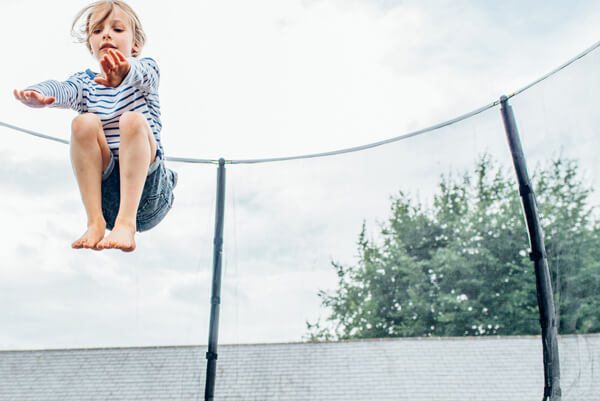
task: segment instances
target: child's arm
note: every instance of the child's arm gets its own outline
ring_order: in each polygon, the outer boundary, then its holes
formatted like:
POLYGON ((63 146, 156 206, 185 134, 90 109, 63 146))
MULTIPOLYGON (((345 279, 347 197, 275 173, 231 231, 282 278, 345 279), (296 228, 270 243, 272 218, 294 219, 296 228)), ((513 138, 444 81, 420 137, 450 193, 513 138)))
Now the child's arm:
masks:
POLYGON ((156 94, 158 90, 160 78, 160 74, 157 62, 150 58, 141 58, 143 59, 130 58, 129 61, 131 68, 129 74, 124 78, 123 83, 125 85, 129 85, 137 88, 149 94, 156 94))
POLYGON ((20 101, 24 104, 30 107, 35 108, 43 108, 55 102, 55 98, 46 96, 36 91, 28 90, 23 90, 19 91, 15 89, 13 93, 16 99, 20 101))
POLYGON ((48 80, 28 87, 23 90, 14 90, 13 93, 16 99, 31 107, 39 108, 47 106, 55 108, 69 108, 79 112, 84 112, 82 101, 83 73, 79 73, 70 77, 68 80, 61 82, 54 80, 48 80))

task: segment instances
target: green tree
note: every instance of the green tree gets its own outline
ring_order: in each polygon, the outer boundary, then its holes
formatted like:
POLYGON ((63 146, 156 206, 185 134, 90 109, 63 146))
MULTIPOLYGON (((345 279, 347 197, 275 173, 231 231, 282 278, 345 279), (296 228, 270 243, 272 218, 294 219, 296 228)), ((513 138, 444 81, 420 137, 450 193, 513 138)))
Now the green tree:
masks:
POLYGON ((542 225, 545 229, 545 238, 549 265, 553 279, 553 286, 560 333, 575 333, 600 332, 600 251, 600 235, 599 220, 593 216, 594 210, 587 205, 591 190, 585 187, 578 176, 578 166, 574 161, 558 159, 550 167, 540 173, 537 181, 540 193, 538 197, 542 225))
MULTIPOLYGON (((307 323, 308 333, 307 338, 312 340, 409 336, 439 336, 536 334, 540 332, 533 264, 528 257, 528 238, 514 177, 510 169, 496 166, 489 156, 484 156, 477 162, 474 173, 442 176, 431 208, 425 208, 401 191, 392 201, 390 219, 382 226, 379 240, 367 240, 366 225, 362 227, 358 242, 359 257, 355 265, 332 264, 338 275, 338 287, 333 293, 319 292, 322 304, 330 313, 325 322, 307 323)), ((552 275, 560 334, 600 332, 600 224, 588 203, 591 190, 585 187, 578 176, 577 162, 558 158, 547 167, 536 170, 533 177, 552 275)))

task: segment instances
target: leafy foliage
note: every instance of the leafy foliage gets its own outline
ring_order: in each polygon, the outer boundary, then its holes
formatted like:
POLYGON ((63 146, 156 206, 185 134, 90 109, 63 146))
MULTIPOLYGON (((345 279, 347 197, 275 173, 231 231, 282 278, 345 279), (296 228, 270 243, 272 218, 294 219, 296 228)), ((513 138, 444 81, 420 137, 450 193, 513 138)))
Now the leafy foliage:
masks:
MULTIPOLYGON (((318 292, 322 305, 331 312, 325 322, 307 323, 309 340, 425 336, 467 336, 536 334, 540 332, 533 264, 528 257, 528 238, 515 180, 509 169, 496 166, 489 156, 484 155, 477 163, 473 174, 442 176, 431 208, 425 208, 402 192, 392 200, 391 217, 382 227, 380 241, 368 240, 364 223, 358 239, 359 258, 356 265, 344 266, 333 262, 338 278, 338 286, 334 293, 318 292)), ((588 203, 591 191, 579 180, 577 162, 560 158, 533 174, 533 179, 552 277, 560 334, 600 332, 600 225, 588 203)))

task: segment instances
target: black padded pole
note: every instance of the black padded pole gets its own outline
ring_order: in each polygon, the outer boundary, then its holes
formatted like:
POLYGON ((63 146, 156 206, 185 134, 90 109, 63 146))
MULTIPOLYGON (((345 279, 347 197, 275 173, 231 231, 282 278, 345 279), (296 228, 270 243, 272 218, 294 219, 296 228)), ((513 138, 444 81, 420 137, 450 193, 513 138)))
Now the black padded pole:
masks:
POLYGON ((529 177, 522 147, 513 112, 506 96, 500 98, 501 104, 501 111, 508 142, 519 186, 519 191, 528 231, 531 251, 530 257, 534 264, 536 279, 537 296, 542 334, 543 358, 545 387, 543 400, 561 401, 559 354, 558 350, 556 318, 551 280, 543 237, 543 232, 541 228, 537 211, 535 196, 529 177))
POLYGON ((219 164, 217 175, 217 191, 215 229, 213 255, 213 273, 211 303, 210 323, 209 330, 208 351, 206 354, 207 363, 205 393, 205 401, 214 401, 214 395, 216 372, 217 352, 220 302, 221 287, 222 265, 223 232, 224 220, 225 180, 225 160, 221 157, 219 164))

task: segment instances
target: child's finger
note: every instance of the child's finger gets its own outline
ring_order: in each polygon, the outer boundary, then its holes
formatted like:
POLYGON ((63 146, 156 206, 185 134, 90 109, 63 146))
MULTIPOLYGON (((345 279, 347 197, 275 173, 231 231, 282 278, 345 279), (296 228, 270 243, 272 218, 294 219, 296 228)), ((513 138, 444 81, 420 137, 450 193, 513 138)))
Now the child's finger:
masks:
POLYGON ((100 65, 104 73, 106 73, 109 68, 106 60, 107 58, 107 56, 104 56, 100 61, 100 65))
POLYGON ((115 64, 118 65, 120 61, 118 55, 117 56, 117 51, 114 49, 109 49, 109 53, 111 57, 111 61, 115 64))
POLYGON ((123 54, 119 51, 114 52, 117 54, 118 58, 119 61, 122 62, 127 62, 127 60, 123 54))
POLYGON ((101 69, 105 76, 107 74, 108 70, 108 69, 104 60, 103 58, 101 61, 100 59, 100 65, 101 69))
POLYGON ((20 91, 18 91, 16 95, 18 99, 18 100, 23 102, 26 101, 25 94, 26 93, 22 90, 20 91))
POLYGON ((109 60, 109 56, 107 55, 105 55, 100 62, 102 68, 105 75, 111 70, 111 66, 109 60))
POLYGON ((123 54, 117 49, 111 49, 115 59, 120 62, 123 57, 123 54))
POLYGON ((99 84, 104 86, 108 86, 108 80, 103 78, 97 77, 93 81, 99 84))
POLYGON ((105 56, 105 60, 109 68, 110 69, 114 69, 115 66, 112 57, 113 59, 113 57, 110 50, 109 49, 109 54, 105 56))

